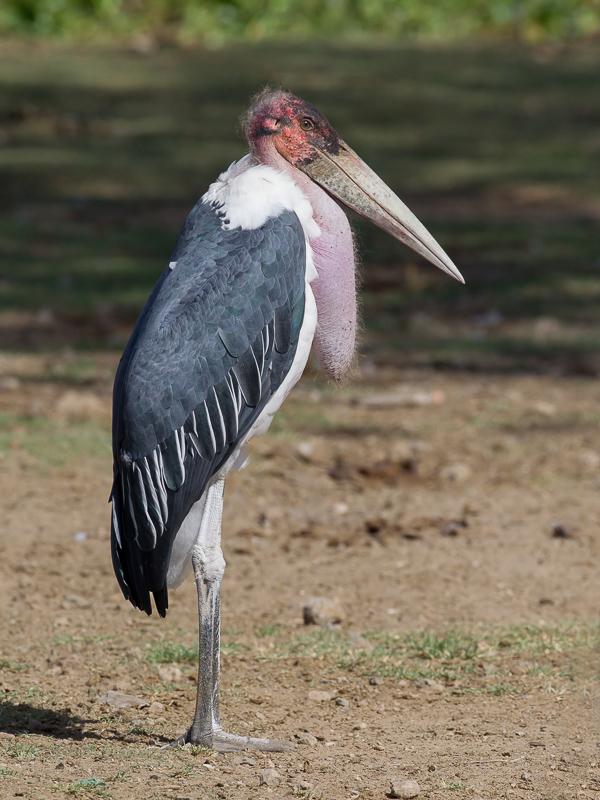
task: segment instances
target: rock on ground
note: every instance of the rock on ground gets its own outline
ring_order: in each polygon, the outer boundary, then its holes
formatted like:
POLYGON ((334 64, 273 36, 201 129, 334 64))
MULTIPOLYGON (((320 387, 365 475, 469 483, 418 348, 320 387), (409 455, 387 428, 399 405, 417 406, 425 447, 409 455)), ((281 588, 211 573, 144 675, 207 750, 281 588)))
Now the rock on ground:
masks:
POLYGON ((259 784, 267 786, 277 786, 280 781, 280 775, 276 769, 272 768, 266 768, 261 770, 259 777, 259 784))
POLYGON ((336 695, 336 692, 321 690, 310 690, 308 693, 308 699, 315 702, 327 702, 334 699, 336 695))
POLYGON ((182 680, 183 674, 181 669, 176 664, 164 664, 157 667, 157 672, 161 680, 170 683, 176 683, 182 680))
POLYGON ((310 597, 307 601, 303 608, 303 619, 305 625, 318 625, 324 627, 342 624, 345 615, 341 604, 335 598, 319 597, 310 597))
POLYGON ((98 698, 98 702, 118 709, 137 708, 146 707, 150 705, 146 699, 114 690, 109 690, 98 698))
POLYGON ((400 798, 403 800, 411 800, 411 798, 416 798, 420 792, 420 785, 414 780, 399 780, 395 781, 392 781, 390 789, 390 798, 400 798))
POLYGON ((466 464, 460 463, 453 463, 445 466, 440 472, 440 477, 443 481, 459 483, 462 483, 466 481, 471 477, 472 471, 470 467, 466 464))

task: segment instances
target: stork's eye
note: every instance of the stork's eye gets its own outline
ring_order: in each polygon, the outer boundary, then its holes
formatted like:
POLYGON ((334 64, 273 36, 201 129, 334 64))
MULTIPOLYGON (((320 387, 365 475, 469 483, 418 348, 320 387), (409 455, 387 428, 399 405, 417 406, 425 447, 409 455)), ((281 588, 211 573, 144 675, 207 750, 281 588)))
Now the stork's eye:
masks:
POLYGON ((314 129, 315 125, 313 120, 309 117, 303 117, 300 121, 300 126, 304 131, 308 131, 314 129))

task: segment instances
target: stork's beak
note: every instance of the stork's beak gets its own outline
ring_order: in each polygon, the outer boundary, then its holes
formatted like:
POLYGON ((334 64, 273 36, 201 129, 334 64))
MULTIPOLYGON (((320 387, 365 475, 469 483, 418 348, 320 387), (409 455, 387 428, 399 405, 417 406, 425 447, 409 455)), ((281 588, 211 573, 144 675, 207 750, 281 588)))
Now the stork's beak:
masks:
POLYGON ((430 262, 462 283, 464 279, 458 269, 441 247, 412 212, 361 158, 343 141, 339 139, 339 150, 335 155, 320 148, 315 148, 316 158, 309 163, 297 166, 331 195, 356 212, 407 245, 430 262))

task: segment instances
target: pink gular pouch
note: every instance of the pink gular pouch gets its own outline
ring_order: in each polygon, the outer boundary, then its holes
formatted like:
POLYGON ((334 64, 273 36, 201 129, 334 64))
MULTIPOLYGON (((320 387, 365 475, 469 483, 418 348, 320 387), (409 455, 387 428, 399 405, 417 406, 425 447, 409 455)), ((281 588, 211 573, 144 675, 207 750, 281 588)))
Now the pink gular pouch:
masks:
POLYGON ((315 219, 321 231, 321 235, 310 242, 313 252, 313 258, 318 278, 311 284, 317 307, 317 325, 313 347, 320 366, 332 379, 341 380, 351 366, 355 354, 357 326, 356 269, 352 234, 349 222, 343 210, 321 190, 316 187, 322 196, 317 202, 311 197, 315 219))
POLYGON ((351 365, 355 348, 357 322, 355 260, 352 236, 348 220, 338 201, 410 247, 436 266, 461 282, 463 278, 449 257, 417 218, 395 194, 341 138, 323 115, 309 103, 289 93, 281 91, 265 91, 255 99, 246 119, 245 129, 252 153, 258 161, 288 174, 310 201, 321 235, 310 240, 318 277, 311 283, 317 306, 317 326, 314 345, 320 365, 332 377, 340 380, 351 365))

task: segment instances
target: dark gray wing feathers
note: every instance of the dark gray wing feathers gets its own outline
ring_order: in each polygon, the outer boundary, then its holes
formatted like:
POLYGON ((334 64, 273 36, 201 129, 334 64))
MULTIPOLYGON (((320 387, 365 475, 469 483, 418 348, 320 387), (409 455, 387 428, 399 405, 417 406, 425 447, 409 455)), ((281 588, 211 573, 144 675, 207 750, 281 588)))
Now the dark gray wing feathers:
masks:
POLYGON ((168 604, 166 576, 173 539, 190 508, 201 496, 210 478, 222 467, 286 376, 295 355, 304 314, 305 238, 299 219, 288 211, 253 231, 223 230, 217 210, 199 203, 190 213, 171 259, 176 265, 163 273, 140 317, 120 363, 115 380, 113 414, 114 481, 112 495, 112 550, 115 572, 125 596, 136 606, 151 613, 150 592, 154 594, 158 612, 164 614, 168 604))

